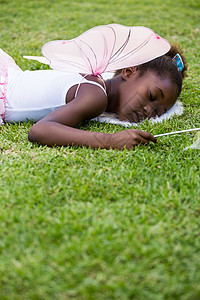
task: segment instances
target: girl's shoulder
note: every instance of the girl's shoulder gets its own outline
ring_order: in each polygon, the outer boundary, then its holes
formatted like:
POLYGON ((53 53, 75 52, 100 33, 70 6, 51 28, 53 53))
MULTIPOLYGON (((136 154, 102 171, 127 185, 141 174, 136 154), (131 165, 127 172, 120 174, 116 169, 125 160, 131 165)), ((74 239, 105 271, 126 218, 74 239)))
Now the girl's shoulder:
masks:
POLYGON ((73 96, 71 101, 66 102, 70 105, 65 105, 79 116, 79 122, 97 117, 98 116, 106 110, 108 103, 108 99, 103 87, 99 81, 99 80, 89 81, 88 79, 88 83, 82 83, 79 87, 74 85, 73 90, 74 96, 73 96), (95 82, 92 85, 91 82, 95 82))
POLYGON ((106 92, 105 82, 104 82, 103 78, 97 76, 91 75, 86 75, 86 76, 83 74, 81 74, 83 77, 84 78, 90 82, 92 83, 92 82, 96 83, 100 85, 104 88, 105 92, 106 92))
POLYGON ((85 97, 88 99, 90 98, 94 100, 95 99, 97 99, 97 101, 103 100, 103 101, 107 100, 107 95, 105 82, 100 78, 96 76, 80 74, 82 78, 79 82, 71 87, 68 92, 66 96, 66 103, 70 102, 76 98, 77 96, 81 95, 82 98, 85 97))

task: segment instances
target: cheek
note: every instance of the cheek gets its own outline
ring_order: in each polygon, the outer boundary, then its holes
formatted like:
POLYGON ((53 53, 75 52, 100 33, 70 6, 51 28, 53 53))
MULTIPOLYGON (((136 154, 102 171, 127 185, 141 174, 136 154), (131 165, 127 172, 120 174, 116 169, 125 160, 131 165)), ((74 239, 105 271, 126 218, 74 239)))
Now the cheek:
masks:
POLYGON ((122 101, 121 100, 120 107, 120 111, 123 113, 130 113, 135 110, 138 110, 140 108, 141 104, 141 97, 139 93, 137 92, 135 92, 126 96, 128 97, 122 101))
POLYGON ((174 104, 175 104, 178 97, 177 98, 177 94, 174 93, 170 95, 168 101, 166 101, 166 107, 168 111, 174 104))
POLYGON ((119 114, 130 114, 134 111, 139 111, 147 104, 148 100, 148 91, 144 84, 141 84, 140 80, 139 79, 134 82, 129 81, 128 83, 126 82, 123 86, 123 88, 119 90, 120 94, 119 114))
POLYGON ((147 96, 146 90, 144 91, 143 89, 139 88, 132 88, 127 89, 125 96, 122 102, 126 106, 134 108, 134 107, 138 108, 142 105, 146 104, 148 95, 147 96))

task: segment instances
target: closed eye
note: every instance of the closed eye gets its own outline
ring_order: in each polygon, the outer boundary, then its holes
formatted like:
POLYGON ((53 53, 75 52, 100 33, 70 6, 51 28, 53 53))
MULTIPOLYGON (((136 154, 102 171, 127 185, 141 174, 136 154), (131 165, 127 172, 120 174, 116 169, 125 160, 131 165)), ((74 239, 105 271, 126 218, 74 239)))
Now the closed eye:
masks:
POLYGON ((155 96, 154 98, 151 92, 149 93, 150 97, 150 101, 152 102, 156 100, 155 96))

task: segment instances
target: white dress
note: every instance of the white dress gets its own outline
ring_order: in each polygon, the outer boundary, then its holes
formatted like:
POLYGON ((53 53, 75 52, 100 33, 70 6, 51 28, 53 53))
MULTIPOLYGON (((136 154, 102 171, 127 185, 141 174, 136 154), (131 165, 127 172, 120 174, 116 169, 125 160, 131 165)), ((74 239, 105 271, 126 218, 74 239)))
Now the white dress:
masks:
POLYGON ((1 78, 0 85, 3 95, 0 99, 1 109, 0 114, 3 120, 7 122, 24 122, 30 119, 35 122, 46 116, 49 113, 66 104, 66 97, 67 93, 72 86, 79 84, 88 83, 98 86, 105 91, 105 89, 99 84, 93 81, 89 81, 78 73, 69 73, 61 71, 49 70, 27 71, 22 71, 15 63, 11 57, 1 50, 0 55, 0 64, 1 78), (2 56, 4 60, 2 64, 2 56), (4 62, 6 57, 6 63, 4 62))

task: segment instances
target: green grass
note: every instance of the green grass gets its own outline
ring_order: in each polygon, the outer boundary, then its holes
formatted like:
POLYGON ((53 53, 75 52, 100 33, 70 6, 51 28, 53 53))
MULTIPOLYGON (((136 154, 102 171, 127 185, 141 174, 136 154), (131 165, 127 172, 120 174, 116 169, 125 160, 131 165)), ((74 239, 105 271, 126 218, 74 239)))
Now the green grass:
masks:
MULTIPOLYGON (((50 148, 33 145, 27 141, 27 134, 32 123, 7 125, 0 127, 0 164, 1 168, 0 195, 0 299, 142 299, 160 300, 165 299, 200 300, 200 155, 199 150, 183 150, 193 142, 194 133, 159 138, 158 145, 138 146, 135 151, 95 150, 80 147, 50 148)), ((25 0, 1 0, 0 5, 1 29, 0 33, 1 47, 13 57, 23 70, 46 68, 38 63, 24 60, 22 55, 40 55, 40 47, 49 40, 74 37, 93 26, 114 22, 126 25, 144 25, 152 28, 159 34, 174 42, 179 43, 184 50, 189 66, 188 74, 181 97, 185 107, 184 114, 161 124, 152 124, 147 121, 138 127, 154 134, 200 126, 199 118, 200 108, 200 71, 199 67, 200 55, 200 31, 199 27, 200 5, 198 0, 140 1, 107 1, 25 0)), ((87 130, 112 132, 121 131, 123 127, 92 122, 85 122, 79 127, 87 130)))

